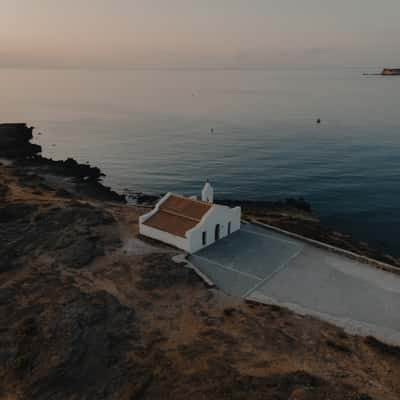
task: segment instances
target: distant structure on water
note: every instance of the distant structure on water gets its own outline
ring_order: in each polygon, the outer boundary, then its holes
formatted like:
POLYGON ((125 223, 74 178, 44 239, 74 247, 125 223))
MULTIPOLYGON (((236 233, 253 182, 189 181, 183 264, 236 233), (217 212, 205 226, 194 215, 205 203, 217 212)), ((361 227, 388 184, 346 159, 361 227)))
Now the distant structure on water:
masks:
POLYGON ((400 68, 384 68, 381 74, 381 75, 388 76, 400 76, 400 68))
POLYGON ((382 73, 370 73, 364 72, 363 75, 366 76, 400 76, 400 68, 385 68, 380 72, 382 73))
POLYGON ((140 217, 139 222, 139 228, 140 234, 152 238, 179 248, 190 254, 208 246, 240 229, 241 223, 241 207, 232 208, 214 203, 214 190, 210 183, 207 181, 202 191, 201 200, 197 200, 195 196, 190 198, 172 193, 168 193, 160 200, 152 211, 140 217))

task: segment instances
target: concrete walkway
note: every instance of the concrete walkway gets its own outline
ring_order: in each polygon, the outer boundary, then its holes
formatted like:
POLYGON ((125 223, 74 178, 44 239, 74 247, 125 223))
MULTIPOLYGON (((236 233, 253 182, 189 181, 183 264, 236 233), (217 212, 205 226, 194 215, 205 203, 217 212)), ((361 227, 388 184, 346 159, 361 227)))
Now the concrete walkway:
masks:
POLYGON ((343 327, 350 332, 374 336, 391 343, 400 344, 400 277, 348 258, 319 248, 268 229, 248 224, 239 231, 190 257, 192 263, 226 293, 255 301, 282 305, 302 314, 313 315, 343 327))

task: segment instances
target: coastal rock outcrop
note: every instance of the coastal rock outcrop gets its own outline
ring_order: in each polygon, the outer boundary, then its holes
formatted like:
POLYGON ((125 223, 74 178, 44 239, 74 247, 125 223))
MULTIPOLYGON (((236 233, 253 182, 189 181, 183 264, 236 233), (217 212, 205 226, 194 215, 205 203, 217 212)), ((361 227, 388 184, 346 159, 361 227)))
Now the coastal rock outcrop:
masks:
POLYGON ((71 157, 64 160, 55 160, 41 156, 42 149, 40 145, 31 143, 33 136, 33 127, 28 127, 26 123, 5 123, 0 125, 0 157, 12 159, 15 165, 20 167, 21 173, 29 181, 33 175, 56 175, 71 178, 75 181, 74 190, 89 197, 94 197, 104 201, 126 202, 125 196, 116 192, 105 186, 101 183, 101 179, 105 176, 98 167, 94 167, 87 164, 79 163, 71 157), (31 170, 31 174, 26 173, 31 170))
POLYGON ((33 157, 39 154, 42 150, 40 145, 30 143, 30 141, 33 137, 32 133, 34 128, 33 127, 29 127, 24 123, 2 123, 0 126, 0 157, 24 158, 29 157, 33 157))
POLYGON ((24 166, 24 165, 32 167, 42 168, 43 170, 53 174, 71 177, 81 181, 94 182, 98 181, 105 176, 98 167, 93 167, 88 164, 81 164, 72 158, 68 158, 65 160, 54 160, 50 158, 40 157, 34 157, 36 158, 24 160, 26 161, 19 160, 19 165, 24 166))

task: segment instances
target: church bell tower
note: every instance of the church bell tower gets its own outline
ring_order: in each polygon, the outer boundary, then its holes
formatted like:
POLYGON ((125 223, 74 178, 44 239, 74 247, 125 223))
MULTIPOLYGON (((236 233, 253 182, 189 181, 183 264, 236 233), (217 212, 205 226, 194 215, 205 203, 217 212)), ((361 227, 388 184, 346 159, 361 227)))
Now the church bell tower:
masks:
POLYGON ((204 186, 202 191, 201 196, 202 201, 204 201, 209 203, 213 203, 214 201, 214 190, 208 180, 207 180, 204 186))

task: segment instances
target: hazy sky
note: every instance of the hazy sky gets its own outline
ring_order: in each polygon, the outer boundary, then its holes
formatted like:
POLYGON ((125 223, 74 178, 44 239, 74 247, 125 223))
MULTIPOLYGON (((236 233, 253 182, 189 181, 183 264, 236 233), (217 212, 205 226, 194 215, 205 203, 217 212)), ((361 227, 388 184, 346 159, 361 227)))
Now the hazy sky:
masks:
POLYGON ((400 0, 394 0, 42 0, 0 0, 0 66, 87 66, 110 67, 246 67, 255 68, 293 64, 298 65, 321 65, 366 66, 400 65, 400 0))

